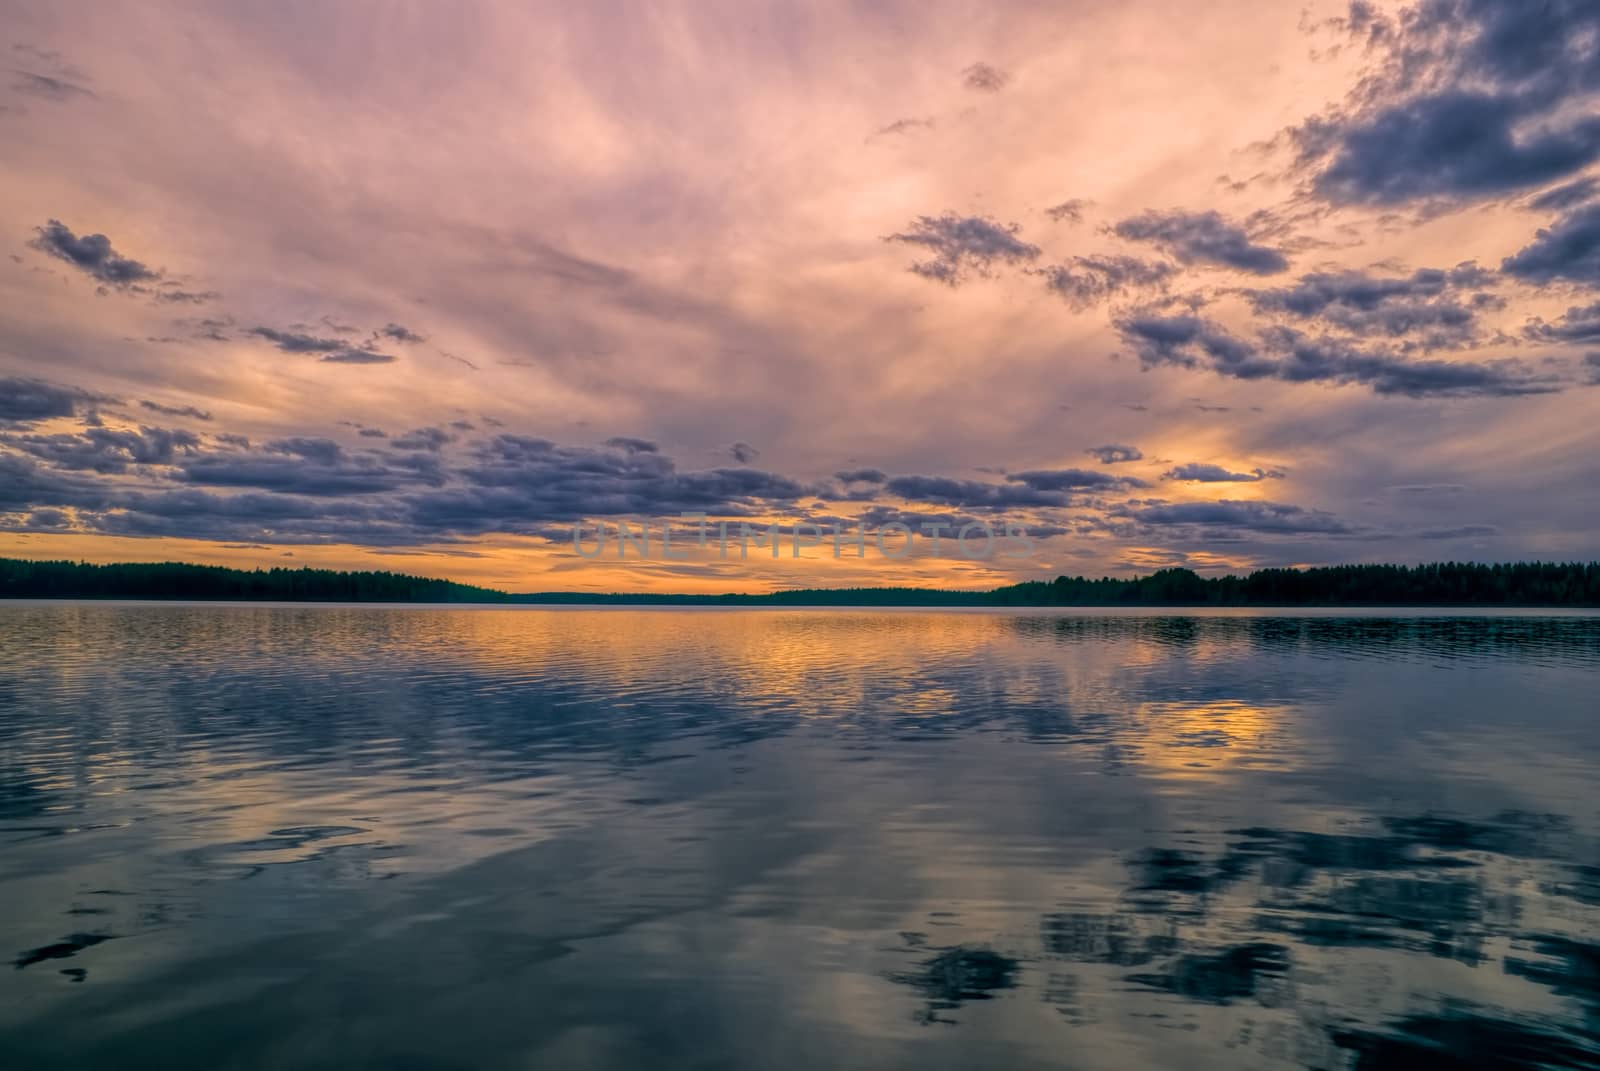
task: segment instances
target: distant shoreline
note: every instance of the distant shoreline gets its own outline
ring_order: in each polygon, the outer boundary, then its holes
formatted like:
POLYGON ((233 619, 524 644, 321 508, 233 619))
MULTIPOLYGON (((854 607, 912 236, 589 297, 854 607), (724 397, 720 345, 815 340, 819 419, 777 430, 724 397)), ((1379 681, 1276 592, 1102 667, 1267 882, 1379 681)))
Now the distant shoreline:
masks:
POLYGON ((846 612, 991 614, 1127 618, 1171 616, 1185 618, 1363 619, 1404 621, 1497 618, 1547 618, 1583 620, 1600 618, 1600 606, 1512 605, 1204 605, 1058 605, 932 604, 908 605, 845 603, 773 603, 721 604, 612 601, 608 602, 547 602, 535 601, 467 602, 293 600, 93 597, 44 597, 0 596, 0 607, 93 606, 136 608, 177 608, 349 610, 373 609, 431 611, 625 612, 638 611, 727 613, 846 612))
POLYGON ((170 562, 106 564, 0 559, 0 599, 51 599, 160 601, 587 606, 694 606, 910 608, 1079 607, 1102 608, 1428 608, 1491 609, 1600 608, 1600 563, 1439 563, 1414 566, 1366 565, 1260 570, 1244 576, 1202 577, 1187 569, 1169 569, 1134 578, 1057 577, 1054 581, 1030 581, 986 591, 953 591, 911 588, 792 589, 765 593, 687 594, 555 592, 511 593, 444 580, 393 573, 297 569, 244 570, 170 562))

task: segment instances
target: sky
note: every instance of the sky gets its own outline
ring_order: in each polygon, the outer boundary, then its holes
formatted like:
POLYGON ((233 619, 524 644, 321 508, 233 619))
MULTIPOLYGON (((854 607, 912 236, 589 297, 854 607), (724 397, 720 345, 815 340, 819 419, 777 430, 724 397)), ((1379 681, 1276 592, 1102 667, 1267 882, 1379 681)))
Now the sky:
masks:
POLYGON ((1600 558, 1600 486, 1600 6, 1584 0, 1427 0, 1411 5, 1106 2, 250 3, 82 5, 0 3, 0 556, 392 569, 518 590, 742 591, 877 583, 972 588, 1059 575, 1127 575, 1178 565, 1209 575, 1290 564, 1600 558), (717 524, 783 527, 780 552, 719 550, 717 524), (618 548, 614 526, 671 522, 673 557, 618 548))

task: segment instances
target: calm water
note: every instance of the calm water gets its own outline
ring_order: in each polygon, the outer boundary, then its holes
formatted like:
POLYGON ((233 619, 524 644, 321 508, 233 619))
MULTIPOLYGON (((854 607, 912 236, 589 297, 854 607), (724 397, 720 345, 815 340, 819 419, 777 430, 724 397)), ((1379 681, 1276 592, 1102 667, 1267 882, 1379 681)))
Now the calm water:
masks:
POLYGON ((967 612, 579 610, 0 604, 0 953, 0 1063, 9 1068, 1263 1067, 1596 1067, 1600 1056, 1600 616, 1421 617, 967 612))

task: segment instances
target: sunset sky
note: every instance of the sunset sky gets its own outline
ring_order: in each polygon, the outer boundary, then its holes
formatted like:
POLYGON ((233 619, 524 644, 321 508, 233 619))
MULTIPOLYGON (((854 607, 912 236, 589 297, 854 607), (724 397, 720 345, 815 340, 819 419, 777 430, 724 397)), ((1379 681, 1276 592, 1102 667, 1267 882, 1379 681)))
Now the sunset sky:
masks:
POLYGON ((1177 564, 1212 573, 1273 565, 1600 557, 1600 3, 1437 0, 1420 4, 725 2, 674 3, 0 4, 0 555, 396 569, 520 590, 733 590, 888 583, 977 587, 1060 574, 1122 575, 1177 564), (753 523, 1015 523, 1034 533, 1028 557, 967 561, 949 544, 892 561, 877 553, 639 562, 576 555, 572 524, 675 517, 684 510, 753 523))

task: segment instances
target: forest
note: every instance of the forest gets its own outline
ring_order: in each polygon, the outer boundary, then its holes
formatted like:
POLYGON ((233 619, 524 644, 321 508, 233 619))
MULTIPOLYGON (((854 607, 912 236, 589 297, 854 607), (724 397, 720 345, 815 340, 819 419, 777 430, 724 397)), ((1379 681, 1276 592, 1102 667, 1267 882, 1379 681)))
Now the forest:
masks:
POLYGON ((267 601, 689 605, 1018 606, 1600 606, 1600 563, 1440 563, 1416 565, 1351 565, 1297 569, 1263 569, 1241 576, 1203 577, 1188 569, 1166 569, 1134 578, 1058 577, 975 592, 890 587, 783 590, 719 595, 569 592, 517 593, 383 571, 346 572, 311 568, 246 570, 180 563, 94 563, 0 559, 0 597, 267 601))

